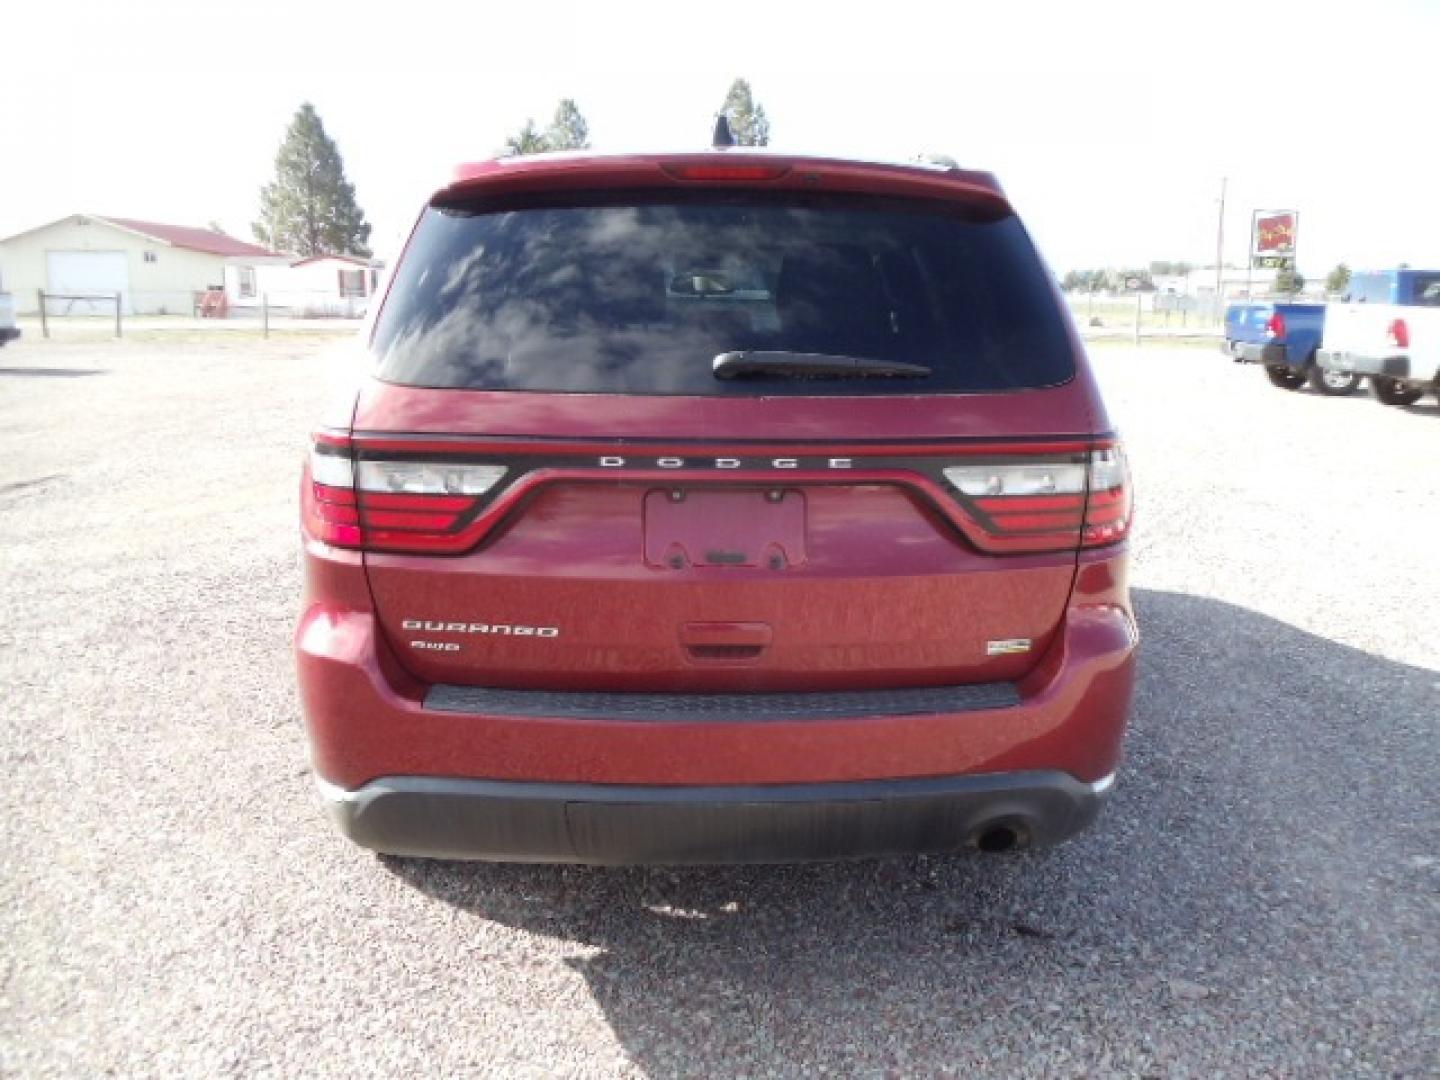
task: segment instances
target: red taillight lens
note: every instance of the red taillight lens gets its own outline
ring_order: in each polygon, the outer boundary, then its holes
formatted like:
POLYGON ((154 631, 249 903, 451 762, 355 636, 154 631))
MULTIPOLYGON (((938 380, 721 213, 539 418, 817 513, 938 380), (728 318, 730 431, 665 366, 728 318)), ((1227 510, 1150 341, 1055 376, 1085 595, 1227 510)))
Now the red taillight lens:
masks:
POLYGON ((301 500, 303 528, 310 537, 335 546, 355 548, 360 547, 362 537, 353 482, 353 470, 348 441, 328 435, 322 438, 317 437, 305 474, 301 500))
POLYGON ((963 506, 984 533, 983 546, 992 551, 1037 551, 1076 547, 1083 521, 1086 465, 1083 454, 1067 459, 1046 461, 1020 460, 949 466, 944 471, 945 478, 954 487, 963 506))
POLYGON ((1129 531, 1131 509, 1127 471, 1122 450, 1117 446, 1053 460, 1026 459, 947 467, 943 473, 974 522, 983 531, 982 545, 989 551, 1011 553, 1059 550, 1080 546, 1097 547, 1121 541, 1129 531))
POLYGON ((354 491, 317 483, 312 480, 309 485, 311 489, 306 504, 306 520, 309 531, 316 538, 333 545, 344 547, 359 547, 361 542, 361 533, 354 491))
POLYGON ((1286 323, 1283 314, 1276 312, 1267 321, 1265 330, 1267 337, 1281 339, 1286 336, 1286 323))
POLYGON ((738 164, 702 164, 662 166, 665 172, 676 179, 701 181, 708 180, 757 181, 778 179, 790 171, 788 166, 757 164, 738 164))
POLYGON ((1094 451, 1090 455, 1089 483, 1082 540, 1082 547, 1099 547, 1121 541, 1128 535, 1132 521, 1132 498, 1128 464, 1121 446, 1117 445, 1094 451))
POLYGON ((1388 336, 1392 346, 1400 348, 1408 348, 1410 344, 1410 337, 1405 319, 1394 319, 1388 329, 1388 336))
POLYGON ((331 437, 317 441, 311 456, 303 509, 304 521, 310 536, 334 546, 404 552, 455 552, 462 543, 456 536, 484 495, 507 471, 500 465, 400 460, 355 460, 349 443, 331 437))

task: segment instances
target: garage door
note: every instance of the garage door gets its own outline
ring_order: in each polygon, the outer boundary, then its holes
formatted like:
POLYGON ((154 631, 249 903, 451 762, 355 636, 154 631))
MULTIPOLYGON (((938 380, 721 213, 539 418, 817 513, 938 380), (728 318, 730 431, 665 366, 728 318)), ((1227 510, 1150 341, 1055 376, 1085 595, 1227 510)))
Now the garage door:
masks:
MULTIPOLYGON (((47 251, 47 292, 56 294, 113 296, 117 292, 122 293, 122 308, 127 314, 130 310, 128 263, 126 252, 121 251, 47 251)), ((93 301, 56 299, 48 302, 47 309, 54 314, 114 314, 113 300, 93 301)))

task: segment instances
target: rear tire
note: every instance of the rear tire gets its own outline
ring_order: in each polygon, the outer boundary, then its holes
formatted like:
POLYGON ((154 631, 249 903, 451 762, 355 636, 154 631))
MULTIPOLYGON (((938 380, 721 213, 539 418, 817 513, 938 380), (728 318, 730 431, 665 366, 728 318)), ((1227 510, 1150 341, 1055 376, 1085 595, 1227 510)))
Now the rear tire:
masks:
POLYGON ((1278 365, 1271 365, 1265 367, 1265 372, 1271 384, 1278 388, 1293 391, 1300 389, 1305 383, 1307 378, 1306 373, 1297 373, 1286 367, 1278 365))
POLYGON ((1309 368, 1308 376, 1312 389, 1323 396, 1348 396, 1356 392, 1359 388, 1363 377, 1359 374, 1335 371, 1328 371, 1317 364, 1312 363, 1309 368))
POLYGON ((1374 377, 1372 383, 1375 395, 1383 404, 1400 407, 1412 405, 1424 394, 1423 389, 1412 388, 1397 379, 1383 377, 1374 377))

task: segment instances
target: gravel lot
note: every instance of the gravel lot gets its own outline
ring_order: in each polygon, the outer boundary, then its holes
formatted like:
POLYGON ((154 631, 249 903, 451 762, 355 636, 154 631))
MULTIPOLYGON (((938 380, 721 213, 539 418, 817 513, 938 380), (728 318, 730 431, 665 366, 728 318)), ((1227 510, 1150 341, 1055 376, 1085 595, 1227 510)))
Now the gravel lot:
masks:
POLYGON ((518 1075, 1434 1075, 1440 1071, 1440 751, 1439 409, 1282 393, 1208 348, 1097 347, 1094 355, 1135 461, 1141 513, 1134 581, 1145 643, 1126 772, 1097 829, 1059 850, 993 859, 958 857, 824 866, 671 871, 489 866, 380 860, 340 841, 323 819, 306 770, 288 645, 299 585, 294 501, 298 462, 341 340, 21 343, 0 352, 0 758, 0 1072, 6 1075, 303 1073, 311 1075, 490 1072, 518 1075))

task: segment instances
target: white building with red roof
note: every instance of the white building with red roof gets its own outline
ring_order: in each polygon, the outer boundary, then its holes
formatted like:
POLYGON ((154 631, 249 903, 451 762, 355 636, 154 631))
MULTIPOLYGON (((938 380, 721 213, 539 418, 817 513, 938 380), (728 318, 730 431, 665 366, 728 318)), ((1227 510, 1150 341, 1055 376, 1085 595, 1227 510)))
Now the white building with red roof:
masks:
POLYGON ((243 311, 267 303, 272 310, 303 317, 358 317, 364 314, 379 285, 382 263, 372 259, 343 255, 321 255, 296 260, 291 257, 281 260, 231 260, 224 268, 227 303, 230 311, 243 311))
POLYGON ((47 294, 47 310, 54 314, 112 313, 116 294, 126 314, 192 314, 201 293, 225 287, 227 266, 289 265, 294 258, 210 229, 172 225, 129 218, 78 213, 0 240, 0 261, 5 283, 20 313, 38 312, 40 293, 47 294))

